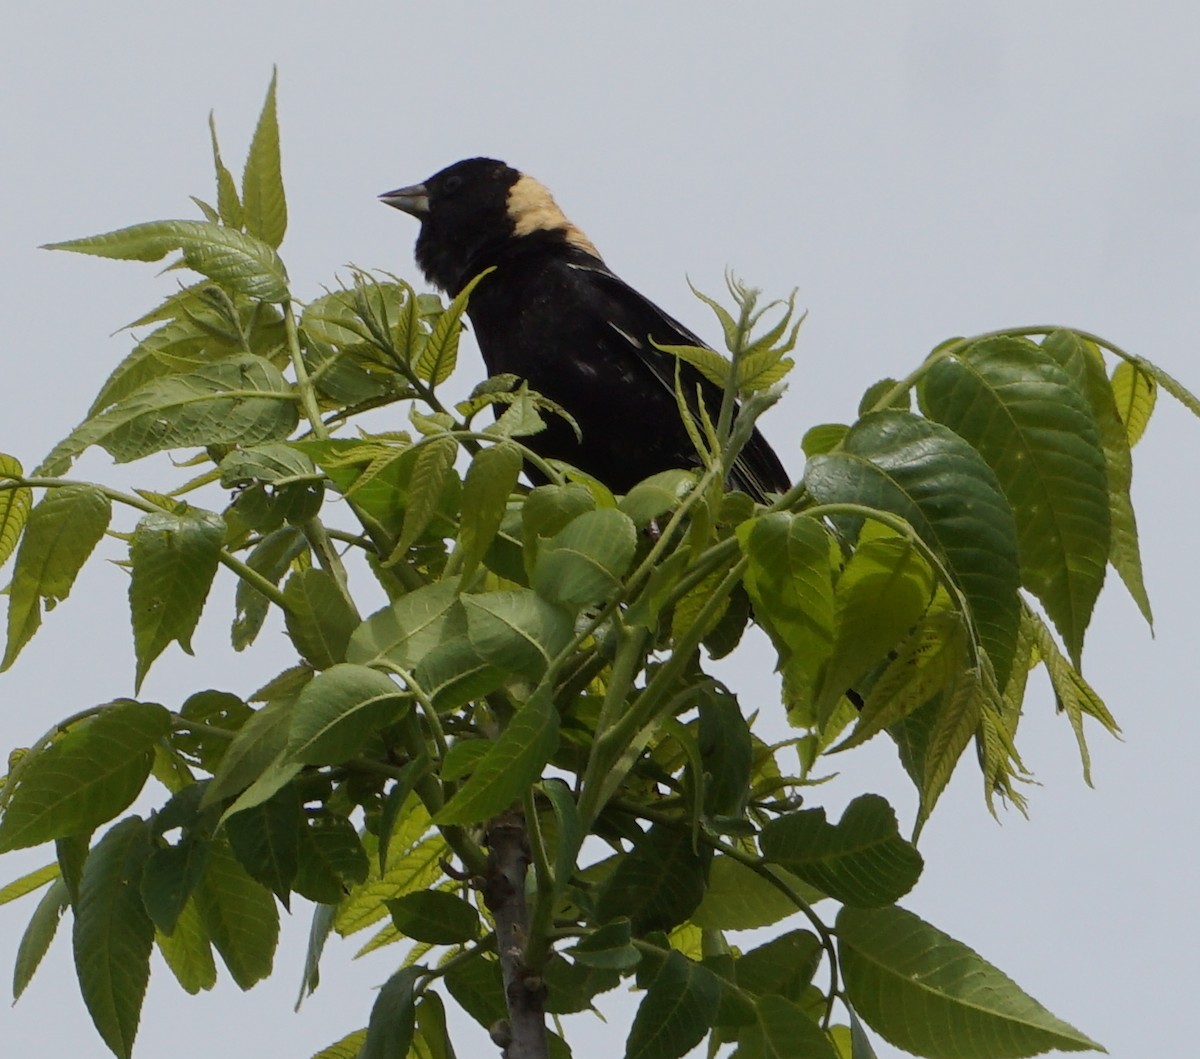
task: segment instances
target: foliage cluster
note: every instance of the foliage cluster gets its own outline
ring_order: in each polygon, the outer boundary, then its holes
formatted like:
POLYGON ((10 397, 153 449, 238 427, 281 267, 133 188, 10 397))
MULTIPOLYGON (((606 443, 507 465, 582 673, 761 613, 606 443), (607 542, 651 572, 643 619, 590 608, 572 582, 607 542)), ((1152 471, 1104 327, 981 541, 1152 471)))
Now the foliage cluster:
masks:
MULTIPOLYGON (((796 334, 791 303, 759 306, 757 293, 731 280, 732 311, 711 300, 730 352, 676 349, 728 392, 719 422, 686 415, 699 466, 654 476, 620 497, 571 468, 538 460, 524 442, 560 411, 512 378, 489 379, 457 405, 444 403, 470 290, 446 305, 395 277, 355 272, 351 284, 299 304, 278 253, 287 221, 273 83, 238 184, 213 141, 218 193, 201 220, 153 221, 56 248, 170 265, 201 274, 131 326, 150 329, 108 379, 84 420, 32 473, 0 456, 0 562, 13 558, 4 667, 11 665, 103 539, 128 567, 136 687, 171 642, 187 649, 220 568, 238 578, 231 635, 238 650, 254 647, 272 613, 280 614, 298 661, 249 695, 208 688, 167 706, 131 698, 83 709, 13 756, 0 795, 0 852, 53 842, 54 862, 0 890, 0 901, 44 891, 18 949, 14 993, 21 995, 68 910, 80 987, 98 1031, 116 1056, 130 1055, 154 948, 187 992, 212 988, 218 958, 242 989, 271 973, 280 906, 298 896, 316 904, 302 991, 315 989, 326 938, 366 933, 362 953, 397 945, 396 970, 359 1028, 320 1056, 451 1056, 444 997, 505 1040, 507 980, 517 972, 553 1016, 588 1010, 595 996, 625 983, 644 991, 626 1043, 629 1059, 676 1059, 702 1042, 737 1042, 737 1056, 871 1057, 867 1028, 917 1055, 963 1059, 1097 1048, 970 949, 898 906, 924 865, 884 798, 865 792, 833 823, 817 801, 816 764, 878 736, 891 737, 920 796, 919 833, 961 756, 975 744, 986 796, 1022 804, 1018 733, 1028 672, 1043 665, 1087 763, 1084 718, 1117 725, 1079 670, 1086 628, 1110 565, 1150 620, 1130 496, 1131 454, 1162 386, 1196 412, 1197 401, 1159 368, 1080 331, 1035 326, 942 343, 908 377, 871 386, 853 424, 822 424, 806 433, 803 479, 767 507, 724 489, 725 473, 759 415, 779 397, 796 334), (792 739, 765 744, 732 690, 707 672, 705 660, 727 656, 753 621, 775 646, 792 739), (130 493, 66 477, 74 458, 95 445, 119 462, 190 449, 188 481, 130 493), (517 829, 521 872, 530 865, 517 970, 496 957, 502 913, 483 897, 496 866, 497 820, 517 829), (409 410, 406 430, 349 432, 360 415, 399 402, 409 410), (125 812, 151 781, 161 804, 146 815, 125 812), (737 931, 776 926, 772 940, 744 951, 737 931), (364 581, 387 604, 363 617, 364 581), (527 463, 550 484, 521 485, 527 463), (138 515, 130 530, 110 525, 120 511, 138 515)), ((549 1054, 569 1055, 568 1042, 551 1033, 549 1054)))

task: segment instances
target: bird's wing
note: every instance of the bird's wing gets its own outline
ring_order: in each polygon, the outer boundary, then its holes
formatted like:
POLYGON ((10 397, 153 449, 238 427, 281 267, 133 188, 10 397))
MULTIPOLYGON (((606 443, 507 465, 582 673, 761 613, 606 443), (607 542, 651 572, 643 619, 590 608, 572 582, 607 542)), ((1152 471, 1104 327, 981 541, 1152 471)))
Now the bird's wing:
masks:
MULTIPOLYGON (((674 394, 677 358, 654 347, 650 339, 662 345, 692 345, 710 349, 707 343, 596 260, 570 263, 570 267, 588 274, 589 280, 608 295, 608 325, 628 343, 630 350, 660 384, 674 394)), ((776 455, 757 428, 736 459, 731 475, 733 486, 763 500, 769 492, 784 492, 790 485, 788 475, 776 455)), ((720 389, 687 362, 679 365, 685 385, 685 395, 693 407, 697 384, 712 415, 720 406, 722 395, 720 389)))

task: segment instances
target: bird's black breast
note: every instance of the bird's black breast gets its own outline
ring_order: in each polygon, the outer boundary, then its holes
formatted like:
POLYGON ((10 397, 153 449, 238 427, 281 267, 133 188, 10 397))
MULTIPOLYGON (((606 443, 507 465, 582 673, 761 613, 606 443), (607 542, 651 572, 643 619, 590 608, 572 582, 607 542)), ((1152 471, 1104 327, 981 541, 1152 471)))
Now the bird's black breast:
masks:
POLYGON ((653 350, 648 337, 663 343, 690 341, 667 328, 661 315, 631 290, 601 280, 608 275, 599 261, 567 250, 557 256, 533 246, 504 260, 472 293, 469 313, 489 374, 513 373, 529 381, 530 387, 564 407, 577 420, 584 438, 579 444, 570 426, 557 417, 549 417, 547 430, 528 440, 538 454, 570 462, 620 493, 656 471, 695 464, 696 457, 680 418, 673 392, 643 359, 668 356, 653 350))

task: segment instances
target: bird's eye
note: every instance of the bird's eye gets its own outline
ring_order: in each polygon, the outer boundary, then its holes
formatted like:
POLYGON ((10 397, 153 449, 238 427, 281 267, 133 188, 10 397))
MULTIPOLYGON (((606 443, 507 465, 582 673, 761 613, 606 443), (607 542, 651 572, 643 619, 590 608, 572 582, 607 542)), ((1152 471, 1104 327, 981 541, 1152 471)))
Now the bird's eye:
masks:
POLYGON ((443 185, 443 191, 448 194, 452 194, 461 188, 463 180, 461 176, 456 174, 448 176, 443 185))

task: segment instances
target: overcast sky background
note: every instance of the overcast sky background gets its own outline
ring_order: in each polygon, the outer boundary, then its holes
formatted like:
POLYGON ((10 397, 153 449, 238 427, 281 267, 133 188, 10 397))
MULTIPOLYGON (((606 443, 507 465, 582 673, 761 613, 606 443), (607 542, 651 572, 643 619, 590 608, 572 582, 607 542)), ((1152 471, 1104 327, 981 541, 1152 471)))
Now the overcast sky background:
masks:
MULTIPOLYGON (((31 466, 76 423, 131 339, 107 335, 148 308, 176 282, 149 267, 39 251, 37 244, 195 212, 187 194, 213 197, 206 116, 215 107, 226 161, 238 169, 275 62, 291 228, 282 250, 299 297, 310 297, 349 261, 417 278, 411 254, 416 225, 374 198, 471 154, 499 156, 545 181, 618 273, 714 342, 719 332, 684 280, 718 293, 726 266, 774 296, 797 288, 809 312, 789 393, 763 426, 794 476, 802 473, 801 433, 814 422, 851 419, 863 389, 884 375, 903 376, 942 338, 1040 322, 1078 326, 1101 334, 1200 388, 1193 341, 1200 270, 1200 17, 1188 3, 959 2, 560 5, 509 3, 20 4, 7 10, 0 68, 0 251, 4 330, 0 447, 31 466)), ((989 818, 969 754, 922 838, 927 873, 904 904, 984 954, 1048 1007, 1124 1058, 1194 1052, 1200 916, 1197 912, 1196 702, 1197 477, 1200 425, 1165 397, 1135 458, 1134 490, 1157 639, 1111 577, 1086 645, 1085 672, 1125 728, 1123 743, 1091 728, 1095 791, 1083 785, 1071 733, 1043 683, 1032 686, 1018 746, 1042 785, 1028 788, 1032 817, 989 818)), ((401 949, 351 961, 360 937, 328 946, 320 991, 292 1015, 309 917, 302 901, 285 924, 274 977, 244 996, 225 977, 214 993, 188 999, 156 962, 136 1051, 140 1056, 304 1057, 361 1025, 401 949)), ((133 665, 121 570, 95 561, 11 671, 0 677, 0 745, 28 745, 60 716, 132 691, 133 665)), ((190 659, 170 648, 141 693, 175 707, 189 690, 210 686, 246 693, 292 660, 277 625, 248 658, 228 651, 229 586, 213 594, 190 659)), ((104 1056, 73 981, 67 924, 18 1006, 0 1011, 5 1054, 104 1056)), ((885 793, 908 822, 916 804, 889 743, 882 738, 844 760, 842 778, 823 790, 834 812, 862 789, 885 793)), ((619 1056, 633 1002, 616 993, 608 1027, 586 1015, 567 1022, 579 1059, 619 1056)), ((731 678, 747 708, 776 709, 770 659, 760 642, 731 678)), ((0 973, 6 976, 36 897, 0 909, 0 973)), ((97 457, 80 468, 115 485, 172 482, 97 457)), ((46 861, 36 852, 0 858, 0 883, 46 861)), ((490 1054, 480 1037, 455 1031, 460 1057, 490 1054)), ((473 348, 459 363, 464 388, 483 375, 473 348)))

